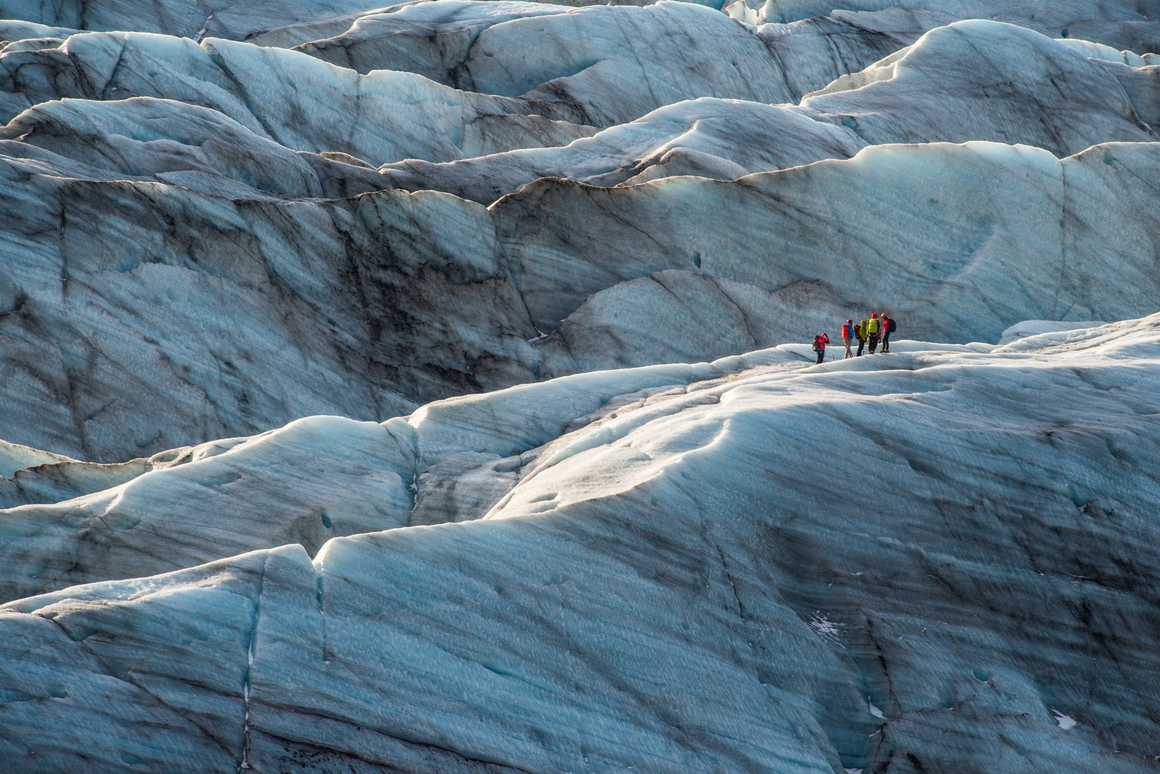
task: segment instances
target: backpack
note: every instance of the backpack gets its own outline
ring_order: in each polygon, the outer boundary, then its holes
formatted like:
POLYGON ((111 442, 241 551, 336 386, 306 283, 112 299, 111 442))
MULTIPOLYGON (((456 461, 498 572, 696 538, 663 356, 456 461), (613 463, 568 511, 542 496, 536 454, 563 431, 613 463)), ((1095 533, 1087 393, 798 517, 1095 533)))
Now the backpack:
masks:
POLYGON ((897 326, 895 318, 890 318, 889 323, 889 332, 893 333, 896 329, 897 326))

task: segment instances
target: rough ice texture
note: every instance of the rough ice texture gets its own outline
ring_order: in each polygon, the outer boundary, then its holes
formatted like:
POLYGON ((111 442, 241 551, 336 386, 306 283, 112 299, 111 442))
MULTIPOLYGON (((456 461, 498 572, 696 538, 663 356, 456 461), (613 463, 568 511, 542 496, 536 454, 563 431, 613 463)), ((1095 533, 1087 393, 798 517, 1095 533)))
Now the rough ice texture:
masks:
POLYGON ((5 511, 0 519, 0 554, 12 569, 0 581, 0 597, 10 599, 97 578, 126 577, 168 571, 255 548, 294 542, 313 552, 330 536, 372 531, 409 523, 412 500, 409 437, 396 437, 389 427, 332 417, 313 417, 249 440, 233 439, 184 450, 178 463, 141 473, 123 484, 59 504, 31 505, 5 511))
POLYGON ((137 33, 86 33, 70 37, 56 47, 0 54, 0 105, 4 121, 38 103, 68 97, 105 100, 152 96, 211 108, 258 134, 296 151, 343 152, 375 164, 407 158, 447 160, 523 147, 560 144, 591 133, 591 129, 543 117, 539 108, 519 100, 455 90, 413 73, 380 71, 362 75, 296 52, 211 38, 199 44, 187 39, 137 33))
MULTIPOLYGON (((342 36, 350 32, 352 28, 374 23, 385 13, 420 5, 427 5, 430 0, 405 0, 374 9, 337 17, 328 17, 323 19, 292 24, 246 35, 245 40, 261 45, 291 48, 310 44, 342 36)), ((561 6, 574 7, 593 5, 638 6, 649 5, 654 0, 560 0, 551 5, 557 8, 561 6)), ((520 6, 529 7, 538 4, 522 0, 487 0, 486 4, 493 8, 480 10, 481 14, 509 15, 512 8, 520 6)), ((687 0, 685 1, 720 9, 721 0, 687 0)), ((440 5, 451 5, 458 0, 450 0, 440 5)), ((436 12, 437 17, 443 12, 436 12)))
MULTIPOLYGON (((661 2, 645 7, 593 6, 579 10, 539 4, 500 4, 501 12, 492 13, 492 2, 459 2, 414 4, 402 10, 366 18, 343 35, 299 47, 337 64, 365 71, 382 68, 410 70, 455 87, 530 100, 573 122, 605 127, 626 121, 678 100, 709 96, 781 103, 801 96, 787 89, 784 71, 795 63, 776 59, 756 32, 709 8, 682 2, 661 2)), ((829 80, 819 80, 810 88, 819 88, 829 80)))
MULTIPOLYGON (((298 49, 362 72, 380 68, 414 71, 451 86, 546 101, 576 121, 604 127, 631 119, 679 99, 713 96, 772 102, 794 101, 915 41, 928 30, 965 18, 998 18, 1040 30, 1050 37, 1068 37, 1067 29, 1053 22, 1069 16, 992 0, 986 13, 966 5, 935 10, 894 7, 871 13, 840 12, 787 24, 729 25, 717 13, 665 1, 646 8, 592 8, 579 12, 543 4, 457 2, 421 3, 364 16, 343 33, 301 44, 298 49)), ((1071 35, 1142 52, 1160 50, 1160 13, 1128 10, 1127 5, 1087 11, 1108 23, 1078 27, 1071 35), (1122 18, 1129 15, 1140 22, 1139 36, 1122 33, 1133 23, 1122 18)), ((762 21, 737 2, 729 8, 747 20, 762 21)))
POLYGON ((88 463, 63 456, 0 440, 0 509, 33 503, 56 502, 118 485, 151 469, 154 461, 140 459, 119 463, 106 464, 88 463))
POLYGON ((485 204, 542 177, 563 177, 599 186, 631 185, 677 175, 692 175, 729 180, 751 173, 800 165, 825 158, 847 158, 866 145, 854 132, 844 126, 828 123, 792 106, 774 105, 746 101, 704 98, 676 103, 652 112, 632 122, 612 127, 562 147, 519 150, 445 163, 411 160, 384 165, 379 169, 388 185, 411 190, 442 190, 485 204))
POLYGON ((867 58, 841 56, 836 70, 796 77, 810 57, 778 54, 769 41, 799 35, 789 31, 768 40, 708 9, 668 2, 647 8, 591 8, 579 13, 556 5, 451 1, 405 6, 359 18, 345 34, 305 46, 303 50, 364 70, 387 66, 415 72, 372 72, 362 78, 289 52, 218 40, 202 42, 138 34, 90 34, 7 49, 0 57, 0 115, 9 117, 34 104, 60 97, 99 99, 152 96, 212 107, 255 132, 295 150, 344 153, 373 163, 394 162, 384 184, 445 190, 487 203, 538 176, 567 176, 599 184, 638 182, 678 173, 724 178, 831 157, 845 157, 865 143, 982 139, 1033 144, 1061 153, 1072 153, 1098 141, 1152 138, 1157 117, 1157 76, 1149 58, 1085 42, 1052 41, 1031 31, 1000 24, 971 21, 936 30, 902 53, 895 39, 873 53, 891 55, 862 73, 847 74, 867 58), (630 41, 687 38, 698 45, 645 51, 623 46, 600 47, 627 24, 648 30, 630 41), (834 76, 844 76, 801 115, 785 115, 791 108, 767 105, 825 87, 834 76), (635 118, 659 107, 638 123, 613 127, 596 140, 555 147, 593 133, 584 121, 606 126, 635 118), (734 49, 747 70, 725 67, 720 51, 734 49), (762 100, 760 105, 705 98, 673 106, 671 101, 705 96, 762 100), (414 71, 446 83, 495 94, 479 94, 436 85, 414 71), (679 66, 690 74, 678 80, 660 76, 679 66), (422 121, 394 121, 401 115, 423 115, 422 121), (1055 85, 1046 98, 1041 94, 1044 80, 1055 85), (485 155, 464 164, 435 165, 485 155), (620 77, 636 67, 641 77, 620 77), (559 71, 570 60, 576 73, 559 71))
MULTIPOLYGON (((250 40, 269 46, 289 46, 340 33, 363 17, 373 15, 392 7, 404 6, 412 3, 369 0, 199 0, 195 3, 180 0, 0 0, 0 21, 9 18, 79 30, 104 31, 127 30, 160 33, 199 39, 209 36, 229 39, 250 40)), ((644 5, 650 0, 609 0, 608 5, 644 5)), ((598 0, 562 0, 558 5, 583 6, 598 0)), ((721 0, 701 0, 703 4, 719 8, 721 0)))
MULTIPOLYGON (((929 30, 963 19, 977 18, 1006 21, 1034 29, 1052 38, 1072 36, 1139 52, 1160 51, 1160 8, 1153 8, 1147 16, 1121 7, 1118 12, 1111 3, 1092 4, 1085 1, 1072 5, 1072 11, 1081 6, 1080 13, 1101 15, 1103 5, 1112 16, 1130 12, 1138 21, 1098 21, 1068 27, 1053 23, 1059 19, 1041 3, 1010 3, 1005 0, 996 0, 975 5, 938 3, 926 8, 910 8, 906 2, 878 11, 856 12, 835 10, 832 14, 785 23, 761 24, 757 32, 778 60, 795 63, 785 70, 786 86, 799 95, 818 89, 817 83, 827 83, 850 72, 856 71, 914 41, 929 30)), ((761 13, 755 14, 741 1, 730 4, 728 11, 733 15, 760 24, 764 17, 761 13)), ((1064 8, 1068 4, 1049 2, 1055 8, 1064 8)))
POLYGON ((726 4, 725 11, 734 17, 752 23, 774 22, 767 29, 794 33, 783 40, 792 45, 785 52, 800 55, 827 48, 848 56, 851 46, 844 38, 881 36, 909 42, 927 30, 961 19, 990 19, 1010 22, 1036 30, 1053 37, 1076 37, 1136 51, 1160 51, 1160 8, 1153 2, 1136 2, 1132 0, 1035 0, 1013 3, 1002 0, 839 0, 737 0, 726 4))
POLYGON ((77 32, 75 29, 51 26, 34 22, 0 18, 0 52, 8 50, 10 46, 28 41, 37 41, 59 43, 65 38, 77 32))
POLYGON ((443 164, 411 160, 381 167, 390 184, 409 189, 438 189, 486 203, 539 177, 566 177, 598 185, 628 185, 673 175, 689 174, 724 179, 831 158, 847 158, 869 143, 987 140, 1035 145, 1064 156, 1108 140, 1153 140, 1160 124, 1160 68, 1149 65, 1150 59, 1084 42, 1054 40, 1028 29, 1002 23, 970 20, 939 28, 863 71, 849 74, 803 100, 800 107, 714 99, 680 102, 560 148, 524 149, 443 164), (1044 82, 1052 84, 1050 93, 1044 94, 1044 82))
POLYGON ((11 18, 76 29, 100 31, 131 30, 200 38, 207 36, 241 38, 295 22, 320 21, 330 17, 341 17, 382 7, 391 3, 371 0, 199 0, 193 3, 182 0, 6 0, 0 0, 0 18, 11 18))
MULTIPOLYGON (((772 292, 802 292, 801 309, 870 309, 888 305, 908 335, 933 331, 954 341, 995 340, 1007 326, 1000 318, 1097 319, 1116 316, 1100 309, 1105 304, 1135 306, 1134 315, 1150 311, 1160 290, 1156 273, 1156 214, 1148 211, 1155 187, 1136 174, 1158 150, 1156 143, 1102 145, 1062 161, 1030 147, 970 143, 965 145, 881 146, 867 149, 848 162, 826 162, 727 183, 681 177, 624 189, 594 189, 572 184, 540 182, 498 202, 491 211, 501 219, 501 243, 508 245, 522 296, 538 329, 558 331, 538 347, 552 368, 568 368, 568 361, 632 364, 640 337, 656 339, 665 321, 683 314, 706 321, 707 330, 738 331, 735 322, 755 301, 737 301, 712 283, 690 284, 681 293, 648 293, 655 303, 639 305, 635 313, 618 317, 615 303, 598 315, 609 327, 596 341, 589 326, 577 348, 568 323, 581 307, 600 304, 599 292, 664 269, 700 273, 772 292), (552 221, 531 223, 533 212, 555 212, 552 221), (1103 196, 1121 203, 1109 209, 1092 205, 1103 196), (1099 298, 1114 285, 1114 297, 1099 298)), ((786 335, 748 314, 756 347, 773 343, 764 337, 786 335)), ((778 318, 806 340, 818 329, 812 319, 778 318)), ((673 337, 663 348, 667 360, 700 341, 673 337)), ((727 353, 710 351, 676 357, 681 360, 727 353)))
POLYGON ((355 0, 0 0, 0 62, 0 333, 0 724, 0 768, 16 771, 411 771, 1144 772, 1156 767, 1160 607, 1155 510, 1160 498, 1160 316, 1096 327, 1091 321, 1153 314, 1160 298, 1158 15, 1156 0, 737 0, 722 12, 679 3, 617 8, 448 0, 382 6, 355 0), (899 339, 892 354, 815 367, 806 340, 860 310, 887 309, 900 321, 899 339))
POLYGON ((499 264, 493 225, 484 209, 439 195, 384 193, 335 202, 210 195, 153 180, 77 178, 77 165, 30 145, 20 144, 21 158, 4 157, 2 210, 5 246, 25 256, 5 269, 0 286, 5 363, 14 367, 3 425, 13 441, 29 440, 19 426, 38 427, 33 445, 104 460, 140 455, 202 439, 251 432, 299 416, 321 412, 383 418, 409 409, 417 399, 526 379, 533 356, 524 339, 533 335, 518 295, 499 264), (47 336, 58 341, 46 351, 47 336))
MULTIPOLYGON (((514 19, 477 31, 471 25, 504 17, 476 13, 462 25, 447 7, 466 3, 420 3, 382 16, 395 26, 418 16, 447 16, 437 22, 454 41, 426 31, 384 35, 389 50, 404 49, 400 59, 359 75, 346 69, 348 57, 335 55, 339 68, 298 52, 212 38, 200 41, 150 34, 112 32, 74 35, 63 42, 0 53, 0 104, 5 118, 37 102, 66 96, 105 99, 147 95, 208 105, 287 145, 308 150, 344 150, 357 142, 377 150, 355 153, 377 163, 390 160, 381 148, 391 140, 373 132, 392 120, 395 130, 443 136, 460 112, 466 139, 499 133, 492 146, 522 147, 563 142, 583 133, 575 124, 612 125, 681 99, 711 96, 779 102, 798 97, 784 88, 783 66, 750 29, 709 8, 686 3, 663 2, 651 7, 599 7, 531 6, 551 11, 543 17, 528 9, 513 10, 514 19), (458 46, 468 50, 469 63, 443 62, 458 46), (541 140, 516 143, 516 137, 539 134, 541 140), (670 77, 675 66, 684 72, 680 79, 670 77)), ((374 16, 352 29, 377 29, 374 16)), ((818 80, 809 86, 820 89, 828 80, 818 80)))
POLYGON ((104 134, 98 109, 91 123, 28 120, 18 140, 0 140, 0 204, 5 249, 23 256, 0 273, 0 330, 10 398, 0 408, 7 440, 101 462, 136 457, 210 438, 257 432, 304 415, 326 413, 381 420, 429 399, 592 368, 704 359, 812 335, 820 320, 801 310, 888 308, 902 321, 902 334, 954 340, 993 340, 1019 319, 1112 319, 1151 312, 1160 293, 1154 178, 1160 165, 1160 144, 1105 144, 1063 161, 1040 149, 987 144, 870 147, 848 161, 820 163, 728 182, 676 177, 630 188, 607 189, 541 181, 487 209, 443 194, 383 191, 337 200, 287 198, 253 190, 278 186, 336 187, 324 180, 351 164, 289 153, 281 159, 291 173, 263 177, 276 154, 260 141, 230 144, 231 151, 261 150, 250 162, 216 163, 214 147, 169 143, 171 158, 195 158, 209 174, 239 178, 227 197, 164 172, 163 156, 140 153, 141 138, 122 126, 104 134), (621 314, 619 283, 638 282, 663 270, 690 273, 676 294, 649 287, 632 314, 621 314), (641 345, 691 308, 705 325, 702 335, 641 345), (97 133, 96 140, 70 141, 77 130, 97 133))
MULTIPOLYGON (((249 550, 296 542, 312 554, 330 537, 404 526, 461 521, 482 517, 515 483, 526 462, 520 455, 563 433, 568 423, 622 395, 737 372, 744 361, 734 360, 709 366, 654 366, 610 375, 575 375, 557 383, 478 400, 455 399, 426 406, 410 417, 392 419, 382 425, 333 417, 311 417, 254 437, 219 440, 116 466, 68 461, 69 469, 37 470, 41 478, 95 484, 103 474, 107 484, 92 487, 92 494, 0 511, 0 602, 80 583, 166 572, 249 550), (505 414, 525 402, 546 406, 524 411, 519 423, 509 423, 505 414)), ((18 447, 11 468, 54 457, 44 452, 18 447)), ((763 361, 801 363, 794 351, 771 351, 758 357, 763 361)), ((27 468, 10 477, 17 487, 32 474, 27 468)))
POLYGON ((986 21, 966 21, 933 30, 914 44, 860 72, 839 78, 825 89, 804 99, 801 106, 852 119, 854 129, 867 143, 983 139, 1029 143, 1059 153, 1075 153, 1093 144, 1092 137, 1126 140, 1155 140, 1160 119, 1160 72, 1154 67, 1129 65, 1107 61, 1106 54, 1094 56, 1077 47, 1013 25, 986 21))
POLYGON ((1047 333, 1080 329, 1094 327, 1105 323, 1094 321, 1085 321, 1069 322, 1042 320, 1027 320, 1016 324, 1003 331, 999 341, 1000 344, 1011 344, 1020 339, 1047 333))
POLYGON ((277 197, 286 199, 344 197, 382 189, 382 177, 368 165, 346 154, 331 152, 320 154, 296 151, 253 132, 217 111, 176 101, 137 97, 129 100, 104 102, 72 99, 42 103, 21 113, 0 130, 0 138, 15 138, 68 159, 71 173, 106 183, 142 177, 207 196, 237 198, 277 197))
MULTIPOLYGON (((589 770, 963 771, 1146 771, 1156 753, 1157 575, 1155 504, 1160 496, 1160 448, 1150 419, 1160 414, 1160 316, 1098 328, 1041 334, 1008 346, 943 347, 899 342, 895 354, 810 366, 804 346, 707 365, 593 374, 436 404, 409 420, 434 449, 453 447, 522 457, 518 479, 483 519, 333 539, 312 559, 298 546, 259 551, 167 575, 84 586, 9 603, 0 614, 0 747, 7 763, 27 771, 232 769, 589 770)), ((325 440, 319 461, 340 450, 325 440)))

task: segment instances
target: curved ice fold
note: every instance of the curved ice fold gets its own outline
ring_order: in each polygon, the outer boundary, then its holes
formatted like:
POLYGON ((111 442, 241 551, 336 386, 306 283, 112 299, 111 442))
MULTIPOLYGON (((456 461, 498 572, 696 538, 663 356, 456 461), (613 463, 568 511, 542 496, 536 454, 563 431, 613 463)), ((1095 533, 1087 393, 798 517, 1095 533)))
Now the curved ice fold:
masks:
MULTIPOLYGON (((214 437, 252 433, 306 414, 332 413, 379 419, 406 412, 425 400, 588 369, 704 359, 813 335, 827 316, 849 309, 888 308, 903 324, 901 336, 992 341, 1018 319, 1112 319, 1149 312, 1160 292, 1154 261, 1156 143, 1109 143, 1061 160, 1042 150, 988 143, 871 147, 847 161, 826 161, 726 183, 682 176, 617 190, 542 180, 485 208, 444 194, 381 191, 341 200, 290 199, 244 191, 277 163, 311 171, 302 184, 333 191, 346 178, 357 191, 369 170, 324 158, 273 154, 256 138, 230 146, 254 159, 232 167, 238 179, 228 197, 162 169, 116 121, 116 131, 74 146, 35 130, 24 140, 0 141, 1 214, 10 227, 0 238, 24 257, 6 267, 3 322, 11 345, 2 352, 15 399, 0 404, 7 440, 89 459, 126 459, 214 437), (669 320, 686 319, 691 308, 705 324, 696 334, 657 346, 644 343, 669 320), (622 314, 624 295, 643 287, 645 302, 622 314), (152 369, 148 383, 136 375, 140 362, 152 369), (118 149, 107 161, 88 148, 118 149)), ((231 167, 213 161, 212 147, 178 146, 171 158, 221 178, 231 167)), ((291 185, 289 173, 272 182, 291 185)))
MULTIPOLYGON (((331 540, 313 560, 297 546, 258 551, 167 575, 77 587, 10 603, 0 612, 0 741, 12 762, 47 769, 89 767, 228 768, 243 760, 258 771, 323 764, 461 771, 484 765, 525 769, 749 767, 794 772, 881 767, 899 759, 924 768, 995 767, 1012 770, 1143 772, 1154 754, 1155 607, 1149 579, 1156 575, 1154 504, 1160 496, 1160 454, 1148 418, 1160 414, 1160 317, 1079 331, 1017 351, 984 346, 948 351, 908 343, 893 355, 787 368, 793 353, 759 353, 732 375, 669 371, 667 378, 711 378, 633 400, 550 441, 489 519, 331 540)), ((493 427, 519 423, 527 408, 555 406, 561 418, 588 411, 591 388, 633 389, 629 374, 612 372, 522 389, 545 399, 510 392, 472 398, 457 434, 464 438, 478 417, 488 449, 493 427)))
POLYGON ((558 148, 523 149, 442 164, 411 159, 381 167, 390 184, 406 188, 446 190, 486 204, 539 177, 565 177, 596 185, 628 185, 675 175, 694 175, 724 179, 831 158, 846 158, 870 144, 984 140, 1033 145, 1063 156, 1102 142, 1154 140, 1158 135, 1160 74, 1143 56, 1111 58, 1106 48, 1080 41, 1056 41, 1033 31, 1003 23, 972 20, 934 29, 913 44, 808 96, 797 106, 702 98, 666 106, 628 124, 616 126, 558 148))
POLYGON ((316 152, 341 151, 376 164, 406 158, 445 160, 523 147, 560 144, 588 134, 592 130, 541 116, 542 110, 515 99, 459 91, 433 82, 415 73, 379 71, 362 75, 296 52, 212 38, 199 44, 187 39, 140 33, 87 33, 72 36, 57 48, 0 54, 0 83, 7 94, 2 102, 17 105, 5 118, 37 103, 67 97, 108 100, 141 96, 175 100, 212 108, 257 134, 296 150, 316 152), (422 122, 396 120, 403 116, 421 116, 422 122))

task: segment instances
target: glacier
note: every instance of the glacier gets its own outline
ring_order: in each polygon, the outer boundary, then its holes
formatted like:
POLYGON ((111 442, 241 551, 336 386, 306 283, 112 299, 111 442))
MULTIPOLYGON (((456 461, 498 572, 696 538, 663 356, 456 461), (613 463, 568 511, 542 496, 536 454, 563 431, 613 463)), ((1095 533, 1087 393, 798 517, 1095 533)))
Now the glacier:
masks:
POLYGON ((68 37, 60 46, 0 53, 0 105, 8 106, 4 118, 11 118, 27 107, 67 97, 101 99, 152 97, 205 106, 293 150, 341 152, 377 163, 419 156, 440 161, 542 143, 560 144, 590 131, 532 113, 533 107, 499 96, 465 92, 445 87, 411 72, 382 71, 361 75, 293 51, 214 39, 197 44, 187 39, 137 33, 87 33, 68 37), (431 121, 442 115, 448 126, 441 132, 417 126, 410 132, 383 133, 378 129, 390 116, 407 109, 422 109, 431 121))
POLYGON ((848 158, 866 145, 978 140, 1033 145, 1066 156, 1103 141, 1155 141, 1160 120, 1160 78, 1155 55, 1140 56, 1076 40, 1053 40, 1028 29, 1003 23, 973 20, 935 29, 912 44, 858 72, 848 74, 802 99, 799 105, 773 105, 748 101, 707 98, 679 102, 562 147, 528 148, 441 163, 429 160, 411 160, 381 165, 391 185, 414 190, 440 189, 487 204, 541 177, 565 177, 598 186, 631 185, 677 174, 731 180, 751 173, 795 166, 829 158, 848 158), (1039 97, 1044 79, 1053 84, 1053 99, 1039 97))
POLYGON ((825 37, 835 39, 829 46, 841 46, 839 39, 866 37, 867 32, 894 37, 912 36, 959 19, 978 18, 1010 22, 1056 37, 1074 37, 1134 50, 1158 51, 1156 18, 1160 12, 1153 3, 1128 0, 1104 0, 1094 3, 1083 0, 1031 0, 1027 2, 1011 3, 1000 0, 830 0, 734 0, 723 9, 732 16, 757 24, 774 23, 777 30, 791 32, 785 39, 802 47, 790 49, 797 56, 811 49, 826 47, 825 37))
MULTIPOLYGON (((429 405, 407 419, 429 458, 454 447, 519 458, 516 478, 493 472, 498 502, 471 504, 458 521, 330 539, 313 559, 298 545, 261 550, 146 579, 100 582, 11 602, 1 608, 0 746, 8 760, 42 770, 76 767, 318 769, 395 767, 431 771, 488 766, 525 770, 759 768, 793 771, 954 769, 1140 771, 1155 753, 1156 672, 1155 535, 1150 507, 1160 495, 1155 417, 1160 416, 1160 316, 1100 327, 1038 334, 1003 345, 939 346, 900 341, 893 356, 813 364, 793 345, 709 364, 588 374, 429 405), (833 460, 872 460, 870 476, 845 475, 833 460), (42 728, 75 729, 48 739, 42 728)), ((307 442, 321 460, 345 453, 362 429, 326 421, 307 442)), ((232 451, 184 466, 189 472, 237 451, 232 451)))
POLYGON ((62 0, 48 3, 37 0, 3 0, 0 4, 0 17, 72 29, 102 31, 129 30, 192 37, 209 35, 226 38, 244 38, 295 24, 323 22, 332 18, 353 17, 377 5, 366 5, 365 0, 203 0, 193 4, 172 0, 149 2, 141 0, 62 0))
POLYGON ((563 0, 0 0, 0 770, 17 772, 758 771, 850 774, 1148 772, 1160 767, 1160 565, 1156 516, 1160 511, 1160 10, 1158 0, 563 0), (898 322, 889 353, 843 359, 839 326, 877 309, 898 322), (833 342, 819 364, 808 342, 825 330, 833 342))
MULTIPOLYGON (((683 176, 612 190, 553 180, 539 181, 487 208, 442 193, 383 190, 340 199, 286 198, 260 193, 223 196, 169 183, 145 165, 167 159, 134 151, 131 135, 119 130, 108 141, 126 151, 88 155, 96 171, 51 149, 83 156, 90 142, 58 143, 54 125, 43 141, 35 129, 0 144, 0 188, 16 193, 0 202, 8 229, 1 238, 25 256, 6 277, 3 357, 15 394, 0 410, 8 441, 105 462, 150 454, 203 439, 257 432, 302 415, 325 413, 382 420, 430 399, 583 370, 711 358, 811 334, 827 310, 884 303, 909 324, 953 340, 992 340, 1019 319, 1109 319, 1152 312, 1160 287, 1154 265, 1157 212, 1148 176, 1160 161, 1156 143, 1107 143, 1063 159, 1029 147, 979 143, 868 147, 854 157, 722 182, 683 176), (663 326, 698 306, 695 336, 663 336, 663 326), (617 314, 615 301, 634 286, 645 288, 631 315, 617 314), (674 271, 691 277, 673 294, 654 278, 674 271), (133 374, 137 363, 150 363, 150 381, 133 374), (133 400, 126 400, 125 379, 134 381, 133 400), (834 212, 848 213, 836 231, 834 212), (293 372, 293 383, 273 376, 293 372)), ((219 173, 250 177, 247 167, 274 169, 259 158, 250 165, 218 165, 219 173)), ((342 161, 321 172, 341 174, 342 161)))

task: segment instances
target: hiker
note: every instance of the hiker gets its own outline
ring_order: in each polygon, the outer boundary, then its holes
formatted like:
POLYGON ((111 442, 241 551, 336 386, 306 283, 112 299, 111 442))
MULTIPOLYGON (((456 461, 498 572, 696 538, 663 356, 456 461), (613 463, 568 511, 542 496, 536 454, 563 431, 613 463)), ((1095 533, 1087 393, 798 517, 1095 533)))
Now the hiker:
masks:
POLYGON ((883 313, 881 320, 883 329, 881 342, 882 346, 881 352, 886 353, 890 351, 890 337, 896 328, 896 321, 892 318, 883 313))
POLYGON ((870 318, 867 322, 867 326, 866 331, 870 354, 875 354, 879 342, 880 330, 880 322, 877 312, 872 312, 870 318))
POLYGON ((852 339, 855 338, 855 326, 852 319, 848 319, 846 324, 842 325, 841 333, 845 348, 844 358, 852 357, 851 346, 852 339))
POLYGON ((862 357, 866 343, 866 330, 868 326, 868 321, 864 319, 855 326, 855 331, 858 341, 858 347, 856 357, 862 357))
POLYGON ((826 345, 831 341, 828 336, 824 331, 815 337, 812 348, 817 354, 817 365, 824 362, 826 345))

